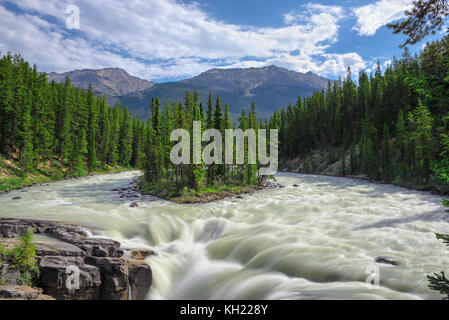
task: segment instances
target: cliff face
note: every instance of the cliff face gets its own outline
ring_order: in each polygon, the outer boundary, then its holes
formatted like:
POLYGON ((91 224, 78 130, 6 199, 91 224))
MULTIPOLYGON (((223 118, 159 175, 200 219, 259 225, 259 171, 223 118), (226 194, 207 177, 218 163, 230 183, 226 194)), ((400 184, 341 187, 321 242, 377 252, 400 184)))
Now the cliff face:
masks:
POLYGON ((2 280, 0 288, 0 295, 4 298, 27 299, 40 299, 43 293, 45 297, 51 297, 58 300, 139 300, 145 298, 152 284, 152 271, 149 265, 142 260, 148 254, 141 250, 131 256, 142 259, 123 259, 124 252, 119 243, 110 239, 88 238, 84 228, 78 225, 48 221, 21 219, 0 218, 0 241, 9 250, 18 243, 17 238, 21 237, 27 229, 35 233, 49 237, 49 241, 36 241, 37 251, 37 258, 40 275, 36 282, 38 288, 20 287, 20 272, 11 266, 11 261, 5 258, 0 267, 0 276, 2 280), (67 284, 72 282, 73 278, 79 271, 79 289, 69 289, 67 284), (35 290, 33 294, 26 292, 35 290))

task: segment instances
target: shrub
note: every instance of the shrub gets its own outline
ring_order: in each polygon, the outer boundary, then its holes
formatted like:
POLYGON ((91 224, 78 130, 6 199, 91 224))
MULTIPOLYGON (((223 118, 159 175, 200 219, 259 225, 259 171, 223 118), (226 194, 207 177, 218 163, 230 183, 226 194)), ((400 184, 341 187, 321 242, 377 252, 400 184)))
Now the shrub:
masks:
POLYGON ((39 270, 37 265, 36 252, 36 246, 32 243, 33 235, 31 231, 27 230, 21 239, 20 238, 21 243, 15 248, 8 252, 8 254, 12 259, 12 267, 20 270, 21 274, 21 280, 22 284, 31 285, 32 283, 32 279, 36 278, 39 274, 39 270))
POLYGON ((3 261, 5 254, 5 247, 1 242, 0 245, 0 269, 2 266, 3 261))
POLYGON ((5 254, 5 247, 1 242, 0 245, 0 262, 1 260, 5 254))

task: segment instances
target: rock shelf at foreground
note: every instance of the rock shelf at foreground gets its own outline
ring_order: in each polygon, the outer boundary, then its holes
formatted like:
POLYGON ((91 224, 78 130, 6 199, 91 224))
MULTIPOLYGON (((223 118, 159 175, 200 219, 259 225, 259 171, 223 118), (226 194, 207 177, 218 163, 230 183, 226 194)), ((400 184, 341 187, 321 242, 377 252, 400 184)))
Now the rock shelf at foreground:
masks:
POLYGON ((152 269, 143 259, 150 253, 143 255, 140 249, 136 255, 131 249, 131 255, 135 259, 127 259, 123 257, 124 253, 120 243, 111 239, 95 238, 88 238, 85 227, 76 224, 30 219, 0 218, 0 241, 7 249, 11 249, 19 244, 19 239, 27 229, 36 234, 40 234, 49 237, 49 241, 33 241, 36 245, 37 258, 40 275, 36 282, 37 288, 31 288, 24 286, 20 286, 20 272, 12 267, 8 258, 0 264, 0 299, 26 299, 30 300, 39 299, 74 300, 140 300, 145 299, 152 284, 152 269), (73 268, 74 265, 79 269, 79 289, 68 290, 65 283, 72 273, 67 271, 69 267, 73 268))

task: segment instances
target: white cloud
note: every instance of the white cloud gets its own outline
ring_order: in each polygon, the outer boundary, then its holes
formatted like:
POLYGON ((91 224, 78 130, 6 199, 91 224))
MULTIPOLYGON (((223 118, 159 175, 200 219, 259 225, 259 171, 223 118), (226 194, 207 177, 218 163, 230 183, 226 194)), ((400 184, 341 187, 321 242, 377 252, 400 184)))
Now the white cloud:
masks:
POLYGON ((357 18, 357 24, 352 28, 358 32, 358 34, 364 36, 369 36, 374 35, 379 28, 391 22, 403 18, 405 11, 411 8, 413 0, 381 0, 372 4, 352 9, 357 18))
POLYGON ((5 31, 0 39, 0 50, 21 53, 26 59, 36 63, 42 70, 59 72, 84 68, 121 67, 131 74, 153 80, 170 77, 183 77, 192 76, 214 67, 256 67, 272 64, 289 67, 302 72, 311 71, 325 75, 334 75, 346 69, 345 63, 361 64, 363 60, 356 53, 332 54, 327 52, 331 44, 337 41, 340 21, 345 13, 341 7, 309 4, 302 7, 302 13, 292 12, 284 16, 286 26, 278 28, 265 28, 235 25, 215 20, 209 16, 196 4, 186 4, 173 0, 129 0, 125 1, 97 0, 80 0, 75 3, 80 7, 81 32, 72 32, 65 29, 65 8, 74 1, 64 0, 47 0, 44 5, 39 0, 22 0, 15 4, 28 13, 20 14, 9 11, 0 5, 0 29, 5 31), (54 17, 49 23, 43 16, 54 17))
POLYGON ((301 12, 292 11, 284 15, 284 22, 288 25, 298 23, 302 23, 310 20, 314 20, 316 22, 324 20, 328 21, 332 24, 336 24, 337 21, 343 18, 344 10, 342 7, 336 6, 326 6, 318 4, 309 3, 304 6, 304 10, 299 11, 301 12))
POLYGON ((356 53, 348 53, 346 54, 330 54, 326 55, 328 59, 321 65, 321 69, 323 73, 332 74, 336 74, 340 76, 345 76, 347 73, 347 67, 350 66, 351 68, 351 73, 357 78, 359 71, 366 69, 366 64, 362 58, 356 53))

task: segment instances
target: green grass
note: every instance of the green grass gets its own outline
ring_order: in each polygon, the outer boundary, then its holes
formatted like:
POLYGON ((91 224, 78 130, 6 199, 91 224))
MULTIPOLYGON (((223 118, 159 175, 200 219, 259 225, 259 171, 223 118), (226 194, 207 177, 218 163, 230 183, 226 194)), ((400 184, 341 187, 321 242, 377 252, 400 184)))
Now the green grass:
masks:
POLYGON ((67 175, 67 169, 58 160, 53 160, 48 166, 41 165, 36 169, 30 170, 26 172, 20 169, 16 161, 7 161, 0 157, 0 193, 5 192, 39 183, 46 183, 59 180, 83 176, 90 174, 99 174, 114 173, 128 170, 128 168, 116 167, 110 167, 89 173, 87 169, 84 168, 75 174, 67 175))
POLYGON ((31 185, 34 183, 41 183, 53 181, 58 180, 57 176, 52 177, 50 176, 42 176, 34 175, 31 177, 16 177, 0 179, 0 191, 7 192, 16 189, 31 185))

